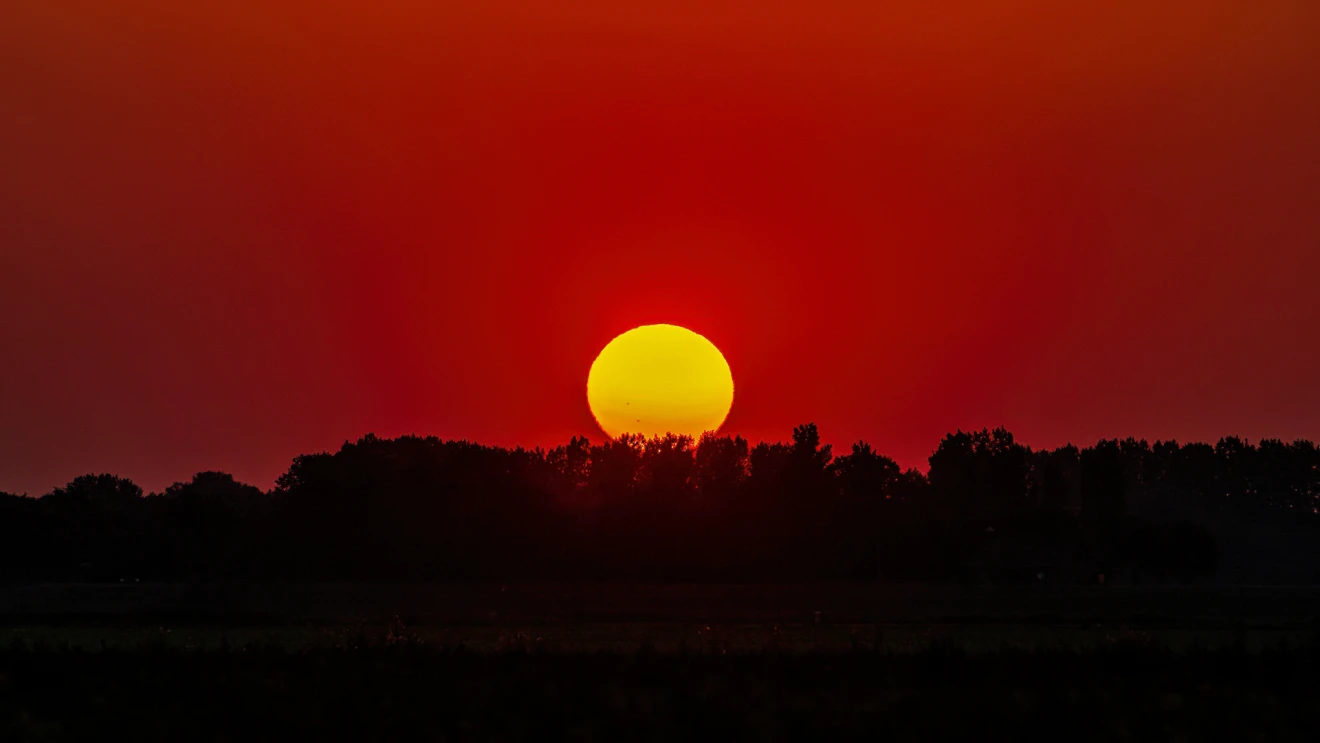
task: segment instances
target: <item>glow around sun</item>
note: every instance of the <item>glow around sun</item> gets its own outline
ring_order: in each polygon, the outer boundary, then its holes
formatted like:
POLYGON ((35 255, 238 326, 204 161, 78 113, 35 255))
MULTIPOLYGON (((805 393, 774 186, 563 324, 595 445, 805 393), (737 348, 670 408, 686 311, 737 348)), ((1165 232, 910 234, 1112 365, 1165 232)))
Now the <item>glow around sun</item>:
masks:
POLYGON ((733 401, 734 389, 730 367, 719 349, 704 337, 688 329, 673 325, 659 324, 638 327, 614 338, 600 353, 591 367, 587 384, 588 403, 598 424, 611 438, 630 432, 648 437, 672 433, 699 437, 704 431, 717 431, 729 413, 733 401))

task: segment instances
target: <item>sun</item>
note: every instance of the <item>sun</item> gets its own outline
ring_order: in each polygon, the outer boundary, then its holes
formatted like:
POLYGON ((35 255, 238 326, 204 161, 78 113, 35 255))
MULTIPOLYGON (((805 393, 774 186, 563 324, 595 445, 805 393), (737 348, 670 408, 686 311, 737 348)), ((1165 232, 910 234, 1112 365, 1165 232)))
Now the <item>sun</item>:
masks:
POLYGON ((604 432, 614 438, 626 432, 650 437, 667 433, 684 434, 697 438, 705 431, 717 431, 732 407, 734 388, 730 367, 719 349, 702 335, 675 325, 657 324, 637 327, 618 336, 605 346, 591 366, 587 383, 587 397, 593 415, 604 432))

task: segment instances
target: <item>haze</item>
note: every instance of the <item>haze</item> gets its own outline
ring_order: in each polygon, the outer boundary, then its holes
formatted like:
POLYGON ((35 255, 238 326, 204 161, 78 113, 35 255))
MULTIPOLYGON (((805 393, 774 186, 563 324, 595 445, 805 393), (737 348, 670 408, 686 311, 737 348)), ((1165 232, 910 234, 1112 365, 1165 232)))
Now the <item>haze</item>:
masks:
POLYGON ((827 442, 869 441, 907 466, 921 466, 945 431, 1003 425, 1037 448, 1125 435, 1183 439, 1320 437, 1316 279, 1320 272, 1320 58, 1320 5, 1301 2, 1027 2, 991 11, 989 3, 822 3, 814 12, 767 10, 759 3, 578 3, 573 11, 492 3, 134 1, 9 0, 0 31, 0 490, 40 494, 84 471, 115 471, 153 489, 212 468, 267 487, 297 453, 331 448, 363 434, 427 433, 504 445, 550 445, 597 432, 581 392, 593 356, 612 337, 639 324, 675 323, 707 335, 738 372, 738 399, 723 430, 753 440, 786 438, 793 425, 814 419, 827 442))

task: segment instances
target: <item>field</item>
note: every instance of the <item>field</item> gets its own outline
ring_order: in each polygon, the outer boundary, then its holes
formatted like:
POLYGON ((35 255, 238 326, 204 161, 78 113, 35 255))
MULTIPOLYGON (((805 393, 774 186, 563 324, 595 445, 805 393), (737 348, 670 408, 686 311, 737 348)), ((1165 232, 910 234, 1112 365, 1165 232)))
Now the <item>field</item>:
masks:
POLYGON ((1320 617, 1320 588, 1308 586, 1106 586, 1021 587, 855 584, 770 585, 531 584, 509 585, 467 584, 303 583, 150 584, 127 582, 90 584, 0 584, 0 616, 10 624, 153 617, 179 622, 221 621, 225 625, 327 621, 336 624, 359 619, 383 622, 398 614, 411 624, 454 625, 508 625, 570 622, 805 623, 913 623, 917 624, 1048 623, 1227 628, 1244 624, 1266 628, 1312 629, 1320 617))
POLYGON ((1320 733, 1320 662, 1314 594, 1308 589, 1077 589, 1053 591, 926 587, 674 586, 157 586, 118 584, 97 586, 9 586, 2 588, 4 625, 0 627, 0 740, 135 739, 239 740, 312 736, 373 740, 666 740, 702 737, 765 740, 886 736, 901 740, 1012 736, 1045 739, 1117 740, 1225 739, 1312 740, 1320 733))

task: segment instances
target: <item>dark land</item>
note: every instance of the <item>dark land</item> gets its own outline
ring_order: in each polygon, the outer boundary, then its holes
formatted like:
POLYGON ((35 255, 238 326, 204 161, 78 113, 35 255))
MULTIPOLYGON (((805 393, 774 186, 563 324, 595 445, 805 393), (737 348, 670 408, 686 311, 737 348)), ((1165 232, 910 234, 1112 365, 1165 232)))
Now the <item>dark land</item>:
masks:
POLYGON ((0 590, 5 626, 0 627, 0 737, 6 740, 132 739, 284 739, 310 735, 343 739, 554 740, 668 740, 709 736, 752 741, 886 736, 914 740, 1003 736, 1097 740, 1242 739, 1311 740, 1320 728, 1320 590, 1304 587, 1035 587, 862 585, 414 584, 115 584, 9 585, 0 590))
POLYGON ((870 739, 1313 740, 1320 736, 1320 454, 1311 442, 1221 440, 1216 445, 1128 440, 1035 452, 1002 430, 949 434, 931 457, 929 472, 905 471, 861 442, 837 457, 809 425, 794 429, 792 442, 756 445, 731 437, 621 439, 593 445, 581 438, 550 451, 497 448, 430 438, 362 439, 332 453, 299 456, 271 492, 208 471, 153 495, 114 474, 87 475, 41 498, 0 495, 0 740, 237 740, 298 738, 472 740, 870 739))

